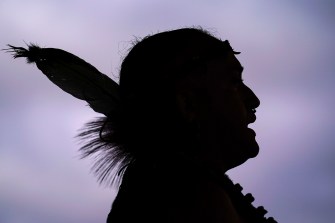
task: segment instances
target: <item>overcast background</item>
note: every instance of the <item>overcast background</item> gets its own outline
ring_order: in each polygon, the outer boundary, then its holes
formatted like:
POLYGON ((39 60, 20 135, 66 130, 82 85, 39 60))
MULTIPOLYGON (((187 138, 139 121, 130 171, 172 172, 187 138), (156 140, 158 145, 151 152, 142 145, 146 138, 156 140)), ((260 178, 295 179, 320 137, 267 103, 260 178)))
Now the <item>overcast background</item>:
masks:
MULTIPOLYGON (((258 0, 202 0, 109 0, 99 1, 77 0, 34 0, 28 1, 0 0, 0 48, 5 48, 8 43, 18 46, 25 46, 24 41, 36 43, 43 47, 52 47, 64 49, 81 57, 112 78, 117 79, 120 59, 125 54, 135 36, 140 37, 160 31, 196 25, 208 29, 223 39, 228 39, 235 50, 242 52, 238 57, 244 67, 244 80, 260 98, 262 104, 257 111, 258 118, 254 126, 261 149, 258 157, 231 171, 230 175, 233 180, 242 184, 245 193, 252 192, 256 199, 255 204, 262 205, 281 223, 297 223, 334 222, 335 214, 335 161, 334 75, 335 31, 335 2, 331 0, 280 1, 258 0)), ((53 84, 33 65, 27 65, 23 59, 13 60, 9 54, 0 51, 0 223, 101 223, 105 221, 117 190, 98 185, 94 176, 90 172, 90 161, 78 159, 79 142, 74 137, 85 122, 99 116, 82 102, 65 93, 53 84)))

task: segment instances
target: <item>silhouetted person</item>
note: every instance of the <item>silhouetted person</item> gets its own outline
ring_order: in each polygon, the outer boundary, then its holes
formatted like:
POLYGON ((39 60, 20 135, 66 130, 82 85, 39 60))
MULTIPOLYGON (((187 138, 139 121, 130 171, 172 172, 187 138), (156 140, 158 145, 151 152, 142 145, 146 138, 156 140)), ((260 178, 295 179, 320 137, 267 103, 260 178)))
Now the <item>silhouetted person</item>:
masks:
POLYGON ((90 65, 71 54, 57 49, 45 49, 32 45, 28 50, 11 46, 10 51, 15 52, 14 57, 27 57, 28 62, 33 62, 56 84, 76 97, 88 101, 92 108, 106 116, 89 124, 86 129, 80 136, 89 141, 82 149, 84 156, 96 156, 97 160, 94 167, 100 181, 110 182, 119 179, 120 187, 107 219, 108 223, 153 222, 176 223, 188 222, 193 223, 213 223, 276 222, 271 218, 264 218, 266 211, 261 208, 256 209, 252 205, 253 197, 249 194, 245 196, 241 193, 242 188, 238 185, 234 185, 224 173, 258 154, 259 148, 255 138, 255 132, 247 126, 256 120, 255 109, 261 104, 253 91, 242 82, 242 67, 228 41, 223 41, 200 29, 186 28, 156 34, 145 38, 135 44, 123 61, 120 72, 120 82, 118 86, 90 65), (85 83, 81 79, 80 84, 72 84, 85 68, 88 72, 84 75, 85 83), (61 67, 69 63, 65 70, 70 76, 61 76, 61 67), (92 80, 88 73, 94 73, 92 80))

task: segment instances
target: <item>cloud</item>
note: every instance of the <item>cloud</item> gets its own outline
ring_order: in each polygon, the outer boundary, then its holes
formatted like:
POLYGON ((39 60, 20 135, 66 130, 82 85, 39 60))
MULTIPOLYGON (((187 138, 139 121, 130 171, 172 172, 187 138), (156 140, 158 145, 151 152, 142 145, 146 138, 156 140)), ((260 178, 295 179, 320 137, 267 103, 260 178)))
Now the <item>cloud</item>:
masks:
MULTIPOLYGON (((334 76, 333 54, 334 49, 333 12, 334 4, 329 1, 284 1, 276 2, 254 1, 250 2, 240 1, 102 1, 98 3, 90 1, 33 1, 25 2, 12 0, 0 2, 1 49, 8 43, 23 45, 23 40, 38 43, 42 46, 62 48, 83 58, 110 76, 117 75, 121 55, 125 54, 134 36, 142 36, 159 31, 193 25, 201 25, 212 30, 224 39, 229 39, 235 49, 243 52, 239 57, 245 69, 245 80, 253 89, 261 100, 261 105, 257 112, 258 119, 254 126, 262 149, 258 157, 230 172, 234 180, 242 182, 246 191, 254 193, 257 204, 263 205, 281 222, 315 222, 317 217, 327 222, 334 217, 331 208, 335 200, 332 190, 335 178, 332 172, 334 155, 333 148, 334 142, 332 134, 335 129, 333 90, 334 76)), ((8 54, 0 54, 1 73, 0 78, 0 143, 1 183, 7 186, 1 188, 0 217, 4 212, 10 222, 45 222, 92 222, 105 221, 115 191, 105 190, 97 185, 93 176, 89 174, 89 161, 77 161, 77 151, 79 147, 73 137, 84 123, 96 116, 84 103, 76 100, 60 90, 46 79, 33 65, 27 66, 23 60, 12 61, 8 54), (16 212, 21 212, 21 219, 16 219, 16 212)))

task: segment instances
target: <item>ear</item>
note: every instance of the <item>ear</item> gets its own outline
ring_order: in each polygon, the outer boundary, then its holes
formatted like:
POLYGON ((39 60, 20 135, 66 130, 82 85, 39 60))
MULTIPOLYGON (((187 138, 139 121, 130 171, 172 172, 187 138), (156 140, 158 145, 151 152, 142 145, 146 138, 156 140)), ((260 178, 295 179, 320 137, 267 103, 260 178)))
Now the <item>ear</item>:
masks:
POLYGON ((190 123, 194 122, 197 118, 197 107, 195 95, 189 90, 184 90, 179 92, 178 92, 176 96, 177 103, 177 107, 181 115, 184 119, 186 121, 189 123, 190 123))

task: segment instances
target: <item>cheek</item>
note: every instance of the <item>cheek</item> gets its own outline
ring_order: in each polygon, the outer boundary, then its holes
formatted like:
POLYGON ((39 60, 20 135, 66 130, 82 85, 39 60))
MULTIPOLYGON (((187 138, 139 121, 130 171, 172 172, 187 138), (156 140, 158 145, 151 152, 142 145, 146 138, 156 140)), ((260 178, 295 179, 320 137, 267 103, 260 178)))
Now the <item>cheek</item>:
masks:
POLYGON ((247 110, 246 112, 245 106, 240 96, 236 90, 232 89, 227 89, 229 90, 221 91, 220 93, 221 97, 215 97, 215 99, 212 104, 212 109, 213 113, 217 115, 221 119, 225 120, 229 123, 234 123, 241 122, 245 121, 247 114, 247 110))

